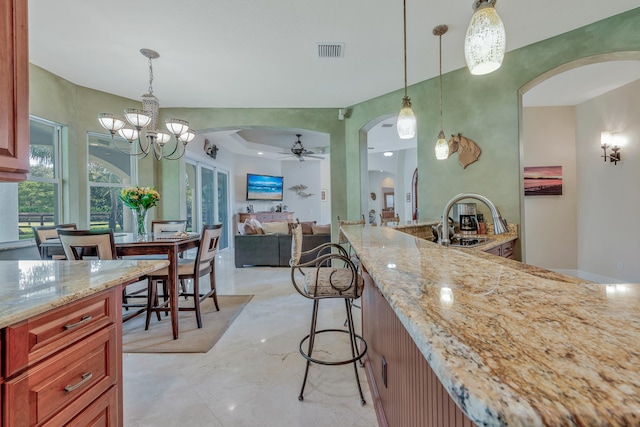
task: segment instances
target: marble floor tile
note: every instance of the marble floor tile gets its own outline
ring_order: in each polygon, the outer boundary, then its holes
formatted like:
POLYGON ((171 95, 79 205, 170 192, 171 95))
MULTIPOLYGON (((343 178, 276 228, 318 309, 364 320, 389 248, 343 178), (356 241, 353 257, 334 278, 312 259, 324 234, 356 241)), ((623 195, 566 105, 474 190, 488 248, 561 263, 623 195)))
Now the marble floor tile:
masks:
MULTIPOLYGON (((215 346, 207 354, 124 354, 124 412, 125 426, 211 426, 215 427, 256 426, 330 426, 361 427, 378 426, 364 370, 358 366, 358 373, 367 404, 361 407, 356 383, 353 365, 335 366, 311 365, 303 402, 297 400, 304 373, 305 361, 298 351, 299 340, 309 333, 312 302, 296 293, 290 281, 290 271, 286 268, 234 268, 232 251, 227 250, 220 253, 215 262, 218 294, 254 294, 253 298, 215 346)), ((320 328, 341 328, 346 318, 343 300, 320 301, 319 324, 320 328)), ((348 348, 348 335, 343 337, 319 336, 316 347, 323 358, 340 358, 348 348)), ((354 309, 356 329, 360 330, 360 310, 354 309)))

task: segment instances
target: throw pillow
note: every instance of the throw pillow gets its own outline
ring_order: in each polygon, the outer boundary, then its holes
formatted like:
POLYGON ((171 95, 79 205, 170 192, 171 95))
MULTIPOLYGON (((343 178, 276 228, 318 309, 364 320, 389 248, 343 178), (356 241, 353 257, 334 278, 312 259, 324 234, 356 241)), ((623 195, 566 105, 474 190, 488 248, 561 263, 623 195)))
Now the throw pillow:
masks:
POLYGON ((330 234, 331 232, 331 227, 330 223, 325 225, 312 225, 312 234, 330 234))
POLYGON ((246 224, 244 223, 239 223, 237 224, 238 232, 240 235, 244 235, 246 234, 245 227, 246 224))
POLYGON ((257 231, 253 225, 247 220, 244 224, 244 231, 246 235, 251 235, 258 234, 257 231))
POLYGON ((278 234, 283 235, 289 234, 289 227, 288 222, 284 221, 279 222, 264 222, 262 225, 265 234, 278 234))
POLYGON ((302 231, 303 234, 314 234, 313 231, 312 227, 315 225, 316 225, 316 221, 310 221, 308 222, 303 222, 301 223, 302 231))
POLYGON ((262 224, 256 219, 252 218, 248 218, 245 222, 251 225, 255 231, 254 235, 255 234, 265 234, 263 228, 262 224))

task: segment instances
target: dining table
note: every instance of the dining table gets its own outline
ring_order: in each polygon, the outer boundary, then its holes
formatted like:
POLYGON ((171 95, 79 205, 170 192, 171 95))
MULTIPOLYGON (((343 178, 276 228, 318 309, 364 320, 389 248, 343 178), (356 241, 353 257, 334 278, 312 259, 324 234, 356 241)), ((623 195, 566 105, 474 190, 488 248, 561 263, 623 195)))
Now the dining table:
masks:
MULTIPOLYGON (((114 233, 115 246, 119 257, 137 257, 153 255, 166 255, 169 261, 167 287, 168 291, 169 311, 172 328, 173 339, 178 339, 179 335, 178 318, 178 287, 179 283, 178 272, 179 254, 199 246, 201 235, 196 233, 187 233, 181 234, 164 232, 162 233, 152 233, 142 236, 137 236, 132 233, 114 233)), ((59 253, 62 248, 60 239, 49 239, 41 243, 42 259, 51 259, 53 254, 59 253)))

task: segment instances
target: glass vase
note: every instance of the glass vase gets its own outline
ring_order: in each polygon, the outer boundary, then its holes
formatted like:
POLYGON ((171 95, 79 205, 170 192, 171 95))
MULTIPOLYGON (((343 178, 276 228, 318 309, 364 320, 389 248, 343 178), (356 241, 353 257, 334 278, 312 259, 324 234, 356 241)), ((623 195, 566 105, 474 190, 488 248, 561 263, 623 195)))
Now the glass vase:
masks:
POLYGON ((140 241, 146 240, 147 232, 147 216, 148 210, 142 207, 132 210, 134 221, 133 227, 135 240, 140 241))

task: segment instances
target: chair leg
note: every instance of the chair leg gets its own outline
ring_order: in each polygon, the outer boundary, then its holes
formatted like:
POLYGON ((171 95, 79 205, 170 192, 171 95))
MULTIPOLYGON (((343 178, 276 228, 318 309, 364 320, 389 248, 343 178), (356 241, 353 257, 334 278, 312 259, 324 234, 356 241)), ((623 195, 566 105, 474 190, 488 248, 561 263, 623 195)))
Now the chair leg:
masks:
MULTIPOLYGON (((349 331, 351 346, 352 357, 356 357, 358 353, 356 336, 355 335, 355 331, 352 313, 351 300, 349 299, 345 299, 345 303, 349 327, 349 331)), ((364 398, 360 382, 359 377, 357 366, 357 362, 354 360, 353 364, 356 380, 359 392, 361 399, 361 405, 364 405, 366 402, 364 398)))
POLYGON ((193 300, 196 317, 198 328, 202 328, 202 323, 200 306, 199 285, 199 280, 197 274, 193 280, 193 300))
MULTIPOLYGON (((151 314, 153 308, 158 305, 157 281, 152 280, 148 280, 148 286, 147 294, 148 292, 146 312, 145 330, 148 330, 150 324, 151 314)), ((161 319, 160 314, 157 310, 156 312, 159 322, 161 319)))
MULTIPOLYGON (((311 357, 313 349, 315 337, 316 327, 317 322, 318 306, 319 300, 314 300, 311 324, 309 337, 308 356, 311 357)), ((303 382, 300 393, 298 397, 299 402, 304 400, 303 395, 306 384, 307 379, 310 365, 311 362, 307 359, 304 377, 303 382)))
POLYGON ((217 297, 217 293, 215 277, 215 264, 213 264, 212 267, 211 271, 209 275, 210 283, 210 287, 213 292, 211 296, 213 299, 216 309, 216 311, 219 311, 218 301, 217 297))

